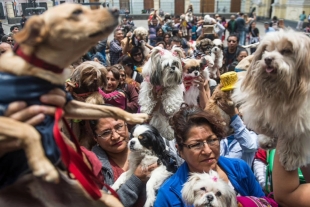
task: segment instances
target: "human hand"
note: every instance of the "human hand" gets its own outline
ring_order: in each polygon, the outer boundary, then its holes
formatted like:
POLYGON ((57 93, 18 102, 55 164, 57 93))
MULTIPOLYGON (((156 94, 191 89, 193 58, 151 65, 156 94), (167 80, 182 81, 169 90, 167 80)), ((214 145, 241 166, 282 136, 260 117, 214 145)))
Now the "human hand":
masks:
POLYGON ((129 31, 126 35, 127 38, 130 38, 132 36, 132 32, 129 31))
POLYGON ((140 164, 136 169, 134 173, 143 183, 146 183, 149 179, 152 171, 158 167, 158 163, 156 162, 150 165, 148 165, 146 169, 140 164))
POLYGON ((52 105, 54 106, 38 105, 34 105, 27 107, 26 103, 22 101, 17 101, 10 104, 9 105, 7 110, 4 115, 4 116, 9 117, 18 121, 24 122, 26 123, 34 126, 40 123, 44 120, 46 114, 47 115, 54 115, 56 109, 57 108, 53 106, 61 107, 61 108, 65 105, 66 101, 66 96, 65 92, 60 89, 57 88, 52 90, 47 94, 41 96, 40 99, 41 102, 48 105, 52 105))
POLYGON ((218 102, 218 106, 228 115, 231 117, 232 117, 237 114, 238 114, 237 110, 235 106, 235 105, 232 100, 219 100, 218 102))
POLYGON ((193 81, 193 84, 197 85, 199 90, 202 91, 200 90, 204 90, 205 80, 205 79, 202 74, 200 76, 193 81))

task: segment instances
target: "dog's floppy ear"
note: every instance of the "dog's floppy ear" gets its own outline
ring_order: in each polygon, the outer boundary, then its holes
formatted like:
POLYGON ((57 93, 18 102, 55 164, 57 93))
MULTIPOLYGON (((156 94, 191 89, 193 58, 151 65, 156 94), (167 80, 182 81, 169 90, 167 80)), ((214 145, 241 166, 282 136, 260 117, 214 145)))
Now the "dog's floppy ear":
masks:
POLYGON ((197 181, 201 179, 200 178, 199 173, 191 173, 190 177, 189 178, 185 184, 184 184, 182 189, 181 191, 183 200, 184 200, 186 204, 191 205, 193 204, 195 200, 194 187, 195 186, 197 181))
POLYGON ((30 45, 31 46, 35 46, 43 42, 47 34, 47 31, 43 18, 39 16, 33 16, 27 21, 24 28, 18 33, 14 36, 14 40, 15 39, 17 43, 22 44, 30 45))
POLYGON ((173 47, 171 51, 173 55, 178 57, 181 58, 179 59, 184 58, 184 54, 182 50, 181 49, 177 47, 173 47))
POLYGON ((150 59, 151 57, 151 70, 150 83, 153 85, 161 85, 162 77, 162 65, 160 59, 161 61, 161 56, 163 56, 165 52, 166 51, 159 47, 155 47, 154 49, 153 47, 152 53, 150 59))

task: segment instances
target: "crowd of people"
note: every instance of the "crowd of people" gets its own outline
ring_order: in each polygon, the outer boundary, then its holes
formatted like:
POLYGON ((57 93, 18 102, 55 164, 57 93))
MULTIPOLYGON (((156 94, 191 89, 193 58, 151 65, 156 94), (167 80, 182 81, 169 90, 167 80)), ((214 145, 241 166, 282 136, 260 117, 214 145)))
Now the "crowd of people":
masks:
MULTIPOLYGON (((182 185, 187 181, 189 173, 196 172, 201 173, 213 170, 236 191, 236 195, 244 196, 265 197, 266 179, 261 167, 255 168, 252 164, 258 161, 265 162, 260 153, 267 153, 259 148, 257 140, 258 135, 246 127, 236 107, 227 105, 221 106, 222 110, 230 117, 231 134, 224 136, 224 129, 218 123, 214 115, 199 104, 198 106, 182 106, 179 112, 173 115, 170 124, 174 131, 175 140, 169 143, 167 147, 176 152, 175 155, 180 161, 177 172, 173 175, 160 187, 154 206, 185 206, 181 194, 182 185)), ((227 47, 223 48, 223 65, 219 72, 223 73, 231 71, 239 72, 237 66, 239 62, 250 54, 255 53, 255 48, 248 50, 242 47, 247 44, 253 44, 260 41, 260 32, 256 25, 256 16, 249 17, 241 12, 231 16, 229 22, 217 13, 208 24, 213 25, 214 29, 212 33, 204 33, 204 27, 207 23, 203 17, 192 17, 189 21, 185 14, 173 16, 166 14, 162 19, 155 10, 148 19, 148 37, 145 41, 145 45, 151 50, 155 47, 160 47, 167 50, 177 47, 182 49, 186 58, 191 59, 200 59, 209 54, 210 50, 199 49, 194 46, 199 42, 205 39, 227 41, 227 47)), ((146 80, 142 75, 143 67, 148 60, 143 47, 134 45, 129 48, 125 47, 122 41, 134 42, 132 34, 136 26, 131 17, 125 17, 114 31, 113 41, 103 40, 93 47, 82 57, 71 65, 73 70, 87 61, 94 61, 107 68, 106 81, 106 87, 97 89, 104 98, 105 104, 123 109, 131 113, 139 113, 138 97, 141 83, 146 80)), ((94 141, 92 145, 83 149, 89 157, 92 157, 92 165, 102 167, 96 176, 109 185, 113 185, 122 173, 129 169, 128 158, 130 151, 127 145, 130 135, 131 126, 124 121, 111 118, 103 118, 83 123, 82 129, 88 130, 91 137, 94 141)), ((140 164, 132 175, 121 187, 117 192, 124 206, 143 206, 146 198, 146 183, 152 171, 158 166, 156 162, 144 170, 140 164)), ((5 35, 1 26, 0 29, 1 42, 0 47, 0 55, 14 46, 14 36, 19 30, 19 26, 11 26, 11 34, 5 35)), ((268 22, 265 23, 266 32, 275 31, 284 26, 283 22, 275 17, 272 23, 268 22)), ((48 104, 62 106, 64 103, 55 102, 65 96, 61 93, 52 93, 53 99, 49 99, 48 104)), ((283 180, 288 176, 296 181, 292 174, 286 175, 284 169, 276 162, 276 170, 283 180)), ((209 87, 207 79, 204 84, 211 90, 206 90, 207 99, 212 95, 214 88, 209 87)), ((279 193, 277 198, 285 205, 285 196, 279 193)), ((279 184, 280 178, 272 184, 279 184)), ((28 110, 21 106, 20 110, 28 110)), ((7 112, 12 116, 13 112, 7 112)), ((279 190, 279 186, 274 188, 279 190)))

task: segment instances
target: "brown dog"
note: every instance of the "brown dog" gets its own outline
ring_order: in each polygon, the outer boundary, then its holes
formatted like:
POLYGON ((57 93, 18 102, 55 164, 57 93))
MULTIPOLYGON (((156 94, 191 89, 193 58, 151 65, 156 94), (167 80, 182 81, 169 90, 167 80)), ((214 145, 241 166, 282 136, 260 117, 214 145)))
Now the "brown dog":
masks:
MULTIPOLYGON (((106 38, 118 24, 118 11, 105 9, 91 10, 78 4, 64 4, 50 9, 40 16, 34 16, 28 20, 23 30, 14 36, 19 47, 13 52, 7 52, 0 57, 0 71, 3 78, 7 77, 19 79, 22 78, 32 80, 27 84, 37 86, 32 89, 42 92, 40 93, 26 93, 25 98, 29 98, 32 94, 37 99, 47 91, 41 91, 43 85, 46 90, 57 87, 62 87, 67 78, 68 70, 64 69, 81 56, 100 40, 106 38), (41 85, 34 85, 40 82, 41 80, 41 85)), ((85 103, 74 100, 69 100, 64 109, 66 118, 79 119, 97 119, 103 117, 114 117, 118 119, 122 119, 132 124, 146 121, 148 116, 144 114, 131 114, 117 108, 85 103)), ((38 139, 30 141, 26 138, 21 139, 23 148, 27 153, 29 167, 35 175, 42 177, 45 181, 56 182, 59 180, 59 175, 48 159, 43 159, 42 149, 31 147, 34 141, 40 143, 38 139), (30 160, 36 159, 35 165, 30 160)), ((8 88, 21 87, 14 82, 6 85, 8 88)), ((7 100, 6 104, 13 100, 3 98, 3 102, 7 100)), ((13 137, 5 136, 1 139, 10 139, 13 137)), ((23 100, 17 94, 16 100, 23 100)), ((41 136, 42 140, 46 136, 41 136)), ((27 102, 32 103, 29 99, 27 102)), ((4 122, 8 121, 5 118, 4 122)))

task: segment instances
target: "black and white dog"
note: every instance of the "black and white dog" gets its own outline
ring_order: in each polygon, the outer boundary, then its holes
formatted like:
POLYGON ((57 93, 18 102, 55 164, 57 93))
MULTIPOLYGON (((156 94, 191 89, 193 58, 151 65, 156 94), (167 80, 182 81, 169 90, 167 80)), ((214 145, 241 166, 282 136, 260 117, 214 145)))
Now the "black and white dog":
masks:
POLYGON ((144 124, 142 125, 137 125, 132 129, 131 138, 128 144, 130 150, 129 159, 129 170, 123 173, 112 186, 113 190, 118 190, 123 183, 128 180, 135 170, 140 163, 147 170, 148 166, 156 162, 159 164, 159 167, 152 171, 150 178, 146 185, 147 199, 144 207, 148 207, 152 206, 156 198, 156 192, 163 182, 177 170, 177 162, 176 157, 172 155, 169 151, 169 149, 166 145, 163 137, 161 137, 158 130, 154 127, 150 125, 144 124))

